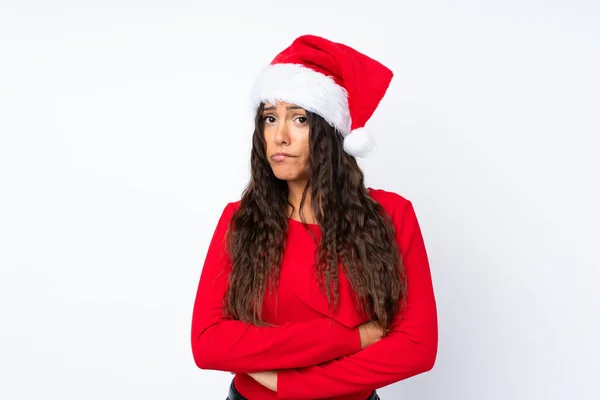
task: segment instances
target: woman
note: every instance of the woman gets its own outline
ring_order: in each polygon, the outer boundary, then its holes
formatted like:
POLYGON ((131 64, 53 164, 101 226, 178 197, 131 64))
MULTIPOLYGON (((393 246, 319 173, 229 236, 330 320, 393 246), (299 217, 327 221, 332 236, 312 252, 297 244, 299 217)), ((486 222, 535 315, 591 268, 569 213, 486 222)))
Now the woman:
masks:
POLYGON ((229 400, 298 399, 379 399, 376 389, 432 369, 437 355, 437 313, 426 249, 412 203, 401 195, 384 190, 365 187, 363 174, 354 157, 367 155, 374 143, 363 127, 386 92, 393 75, 386 66, 347 46, 314 35, 303 35, 282 52, 259 74, 252 92, 256 115, 251 158, 251 179, 240 200, 226 205, 212 238, 201 275, 193 311, 191 335, 193 355, 198 368, 229 371, 235 374, 229 390, 229 400))

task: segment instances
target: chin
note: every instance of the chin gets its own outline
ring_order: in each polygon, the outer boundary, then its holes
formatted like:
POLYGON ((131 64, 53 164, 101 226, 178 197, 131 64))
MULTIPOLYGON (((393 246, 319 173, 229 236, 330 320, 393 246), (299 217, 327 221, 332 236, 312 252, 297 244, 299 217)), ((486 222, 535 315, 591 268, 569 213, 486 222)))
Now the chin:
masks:
POLYGON ((291 170, 288 168, 280 168, 274 167, 276 168, 272 168, 274 174, 276 178, 281 179, 279 180, 292 181, 297 179, 300 177, 300 173, 297 171, 291 170))
POLYGON ((292 181, 297 179, 298 178, 298 174, 280 173, 274 172, 274 174, 279 180, 292 181))

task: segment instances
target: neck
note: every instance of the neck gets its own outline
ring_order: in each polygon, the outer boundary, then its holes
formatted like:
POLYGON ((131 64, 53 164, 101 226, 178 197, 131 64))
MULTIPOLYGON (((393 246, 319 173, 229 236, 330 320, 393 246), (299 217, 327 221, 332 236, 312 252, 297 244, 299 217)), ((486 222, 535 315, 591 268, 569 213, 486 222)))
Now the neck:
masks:
MULTIPOLYGON (((292 209, 288 204, 286 215, 296 220, 301 220, 300 213, 300 206, 302 195, 307 183, 306 179, 303 181, 288 181, 288 201, 292 204, 294 208, 292 213, 292 209)), ((307 223, 314 223, 314 217, 311 205, 311 191, 309 187, 305 200, 303 210, 302 210, 307 223)))

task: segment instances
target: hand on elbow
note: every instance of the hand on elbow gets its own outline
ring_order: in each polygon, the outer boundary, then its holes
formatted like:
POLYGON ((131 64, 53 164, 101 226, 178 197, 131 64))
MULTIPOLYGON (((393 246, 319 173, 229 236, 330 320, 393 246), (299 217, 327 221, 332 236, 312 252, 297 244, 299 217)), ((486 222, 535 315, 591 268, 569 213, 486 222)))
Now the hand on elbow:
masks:
POLYGON ((361 349, 363 349, 377 342, 382 339, 385 333, 384 329, 376 322, 370 321, 359 326, 358 328, 360 333, 361 349))

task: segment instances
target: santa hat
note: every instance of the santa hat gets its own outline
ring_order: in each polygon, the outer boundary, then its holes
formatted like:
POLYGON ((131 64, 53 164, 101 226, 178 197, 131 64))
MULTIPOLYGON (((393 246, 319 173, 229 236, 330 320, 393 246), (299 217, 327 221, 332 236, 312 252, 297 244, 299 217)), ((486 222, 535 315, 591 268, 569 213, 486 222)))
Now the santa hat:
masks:
POLYGON ((394 73, 381 63, 350 47, 315 35, 304 35, 295 39, 292 44, 281 52, 258 74, 251 92, 252 105, 256 110, 261 102, 271 102, 284 101, 295 104, 322 117, 344 137, 344 150, 351 155, 361 157, 366 155, 374 146, 374 140, 364 126, 375 110, 388 88, 394 73))

